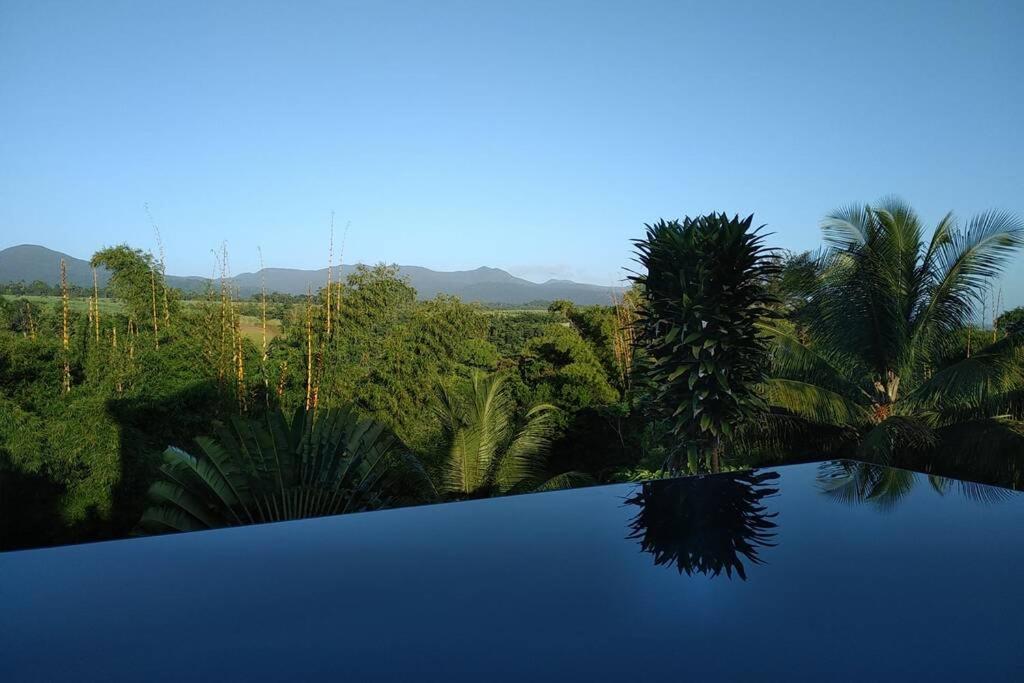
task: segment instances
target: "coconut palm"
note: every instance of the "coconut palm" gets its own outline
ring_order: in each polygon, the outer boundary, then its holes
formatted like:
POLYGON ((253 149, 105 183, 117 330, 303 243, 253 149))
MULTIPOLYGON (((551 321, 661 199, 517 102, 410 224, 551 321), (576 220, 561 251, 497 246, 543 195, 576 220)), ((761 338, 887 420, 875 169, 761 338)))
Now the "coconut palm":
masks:
POLYGON ((961 230, 952 214, 946 215, 928 237, 917 214, 905 203, 889 197, 875 206, 852 206, 836 212, 822 222, 826 245, 820 261, 820 275, 808 294, 806 328, 799 336, 776 324, 767 329, 774 335, 773 376, 760 387, 772 410, 775 430, 806 436, 827 435, 854 445, 858 459, 930 466, 940 455, 948 466, 987 469, 1001 478, 1019 479, 1024 432, 1016 419, 1024 378, 1024 337, 1013 334, 967 357, 957 346, 958 334, 973 321, 990 284, 1024 242, 1024 223, 1010 214, 992 211, 975 217, 961 230))
POLYGON ((324 409, 314 412, 299 408, 289 422, 279 410, 257 419, 233 418, 228 425, 221 425, 214 436, 195 439, 201 453, 195 456, 173 446, 165 451, 159 479, 148 491, 152 504, 144 513, 138 526, 145 532, 187 531, 312 517, 379 508, 392 503, 412 502, 405 496, 428 481, 419 464, 381 423, 359 418, 350 408, 324 409))
POLYGON ((546 472, 547 452, 553 434, 555 407, 547 404, 536 405, 527 410, 521 422, 517 424, 515 403, 507 390, 506 379, 503 375, 474 372, 467 387, 462 391, 453 392, 443 386, 439 389, 435 409, 443 427, 444 437, 439 469, 437 490, 449 498, 467 498, 561 488, 589 483, 591 479, 583 473, 569 472, 553 476, 546 472))

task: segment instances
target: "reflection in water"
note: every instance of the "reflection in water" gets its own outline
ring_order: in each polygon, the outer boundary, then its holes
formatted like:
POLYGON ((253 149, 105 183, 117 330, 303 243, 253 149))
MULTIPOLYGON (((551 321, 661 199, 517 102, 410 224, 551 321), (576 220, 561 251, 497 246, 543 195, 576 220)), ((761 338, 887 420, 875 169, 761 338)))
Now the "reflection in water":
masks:
POLYGON ((825 462, 819 468, 818 481, 823 493, 837 501, 848 505, 861 504, 870 504, 882 510, 890 510, 896 507, 913 489, 919 481, 927 480, 929 487, 940 495, 954 493, 972 501, 985 504, 1000 502, 1012 496, 1013 492, 1007 489, 971 482, 915 473, 911 471, 871 464, 848 461, 825 462))
POLYGON ((646 482, 626 503, 641 507, 630 523, 631 532, 628 538, 639 539, 643 551, 651 553, 657 565, 675 565, 680 573, 716 576, 723 571, 731 578, 733 570, 742 579, 747 579, 742 557, 757 565, 763 563, 758 554, 759 547, 774 546, 775 513, 768 513, 762 500, 777 493, 779 489, 768 487, 780 476, 774 472, 759 473, 755 471, 646 482))

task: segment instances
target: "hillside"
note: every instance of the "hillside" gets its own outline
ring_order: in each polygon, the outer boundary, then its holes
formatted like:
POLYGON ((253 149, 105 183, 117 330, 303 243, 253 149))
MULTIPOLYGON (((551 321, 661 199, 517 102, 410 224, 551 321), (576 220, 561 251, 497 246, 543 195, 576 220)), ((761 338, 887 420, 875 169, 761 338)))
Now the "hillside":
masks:
MULTIPOLYGON (((420 298, 427 299, 442 294, 457 296, 464 300, 490 304, 519 305, 530 302, 568 299, 579 305, 610 304, 613 288, 562 280, 550 280, 544 283, 536 283, 516 277, 501 269, 485 267, 464 271, 436 271, 418 266, 399 266, 400 272, 417 291, 420 298)), ((0 250, 0 283, 40 280, 49 284, 59 284, 59 266, 61 258, 65 258, 69 283, 87 287, 92 285, 92 271, 87 260, 80 259, 37 245, 20 245, 0 250)), ((263 278, 268 291, 290 294, 304 294, 310 287, 314 290, 326 283, 327 269, 309 270, 282 268, 267 268, 254 273, 242 273, 230 279, 242 297, 259 292, 263 278)), ((185 290, 201 289, 210 280, 202 277, 168 275, 169 285, 185 290)), ((104 285, 110 277, 104 269, 99 272, 100 285, 104 285)), ((351 272, 355 266, 344 266, 340 269, 343 276, 351 272)))

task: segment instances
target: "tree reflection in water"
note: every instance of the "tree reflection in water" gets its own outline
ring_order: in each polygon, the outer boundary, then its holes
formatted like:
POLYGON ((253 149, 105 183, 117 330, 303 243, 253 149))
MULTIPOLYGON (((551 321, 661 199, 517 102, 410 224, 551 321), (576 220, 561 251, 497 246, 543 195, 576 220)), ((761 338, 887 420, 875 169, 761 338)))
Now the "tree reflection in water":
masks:
POLYGON ((761 547, 773 546, 776 513, 769 513, 762 500, 777 493, 778 489, 770 486, 779 477, 778 473, 754 471, 646 482, 626 503, 641 508, 630 524, 631 532, 627 538, 639 540, 642 550, 652 554, 656 565, 675 565, 680 573, 718 576, 723 570, 730 579, 734 571, 743 581, 747 578, 743 559, 755 564, 764 564, 758 553, 761 547))
POLYGON ((988 504, 1000 502, 1012 496, 1013 492, 1007 489, 966 481, 925 474, 874 464, 850 461, 825 462, 819 467, 818 482, 823 493, 838 502, 850 505, 868 504, 885 511, 892 510, 905 499, 919 482, 926 480, 930 489, 943 496, 952 493, 978 503, 988 504))

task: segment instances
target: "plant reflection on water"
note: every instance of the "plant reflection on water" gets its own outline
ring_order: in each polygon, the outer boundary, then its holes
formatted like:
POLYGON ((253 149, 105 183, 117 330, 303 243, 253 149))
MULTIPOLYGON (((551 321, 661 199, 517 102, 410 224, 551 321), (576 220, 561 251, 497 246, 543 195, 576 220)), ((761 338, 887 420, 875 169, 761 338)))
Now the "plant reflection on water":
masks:
POLYGON ((917 484, 926 480, 929 488, 941 496, 953 493, 976 503, 991 504, 1007 500, 1013 496, 1013 490, 967 481, 917 473, 912 471, 875 464, 851 461, 834 461, 820 464, 817 483, 824 494, 837 502, 849 505, 867 504, 884 511, 892 510, 908 497, 917 484))
POLYGON ((626 502, 641 508, 631 521, 629 538, 639 540, 642 550, 653 555, 656 565, 675 565, 680 573, 717 576, 724 572, 730 579, 734 573, 745 581, 747 577, 744 560, 754 564, 764 564, 759 554, 761 548, 774 546, 776 513, 769 513, 763 501, 779 491, 773 487, 779 473, 753 471, 645 482, 626 502))
MULTIPOLYGON (((675 566, 680 573, 718 576, 723 573, 731 578, 734 572, 740 579, 747 580, 746 562, 764 565, 760 549, 776 545, 777 513, 768 511, 765 500, 778 494, 776 471, 749 471, 644 482, 625 502, 640 509, 630 522, 628 538, 639 541, 642 551, 652 554, 656 565, 675 566)), ((992 504, 1005 501, 1014 495, 1010 490, 878 465, 851 461, 833 461, 819 465, 817 480, 820 492, 835 502, 848 505, 868 505, 882 512, 894 510, 921 483, 940 496, 957 495, 975 503, 992 504)))

